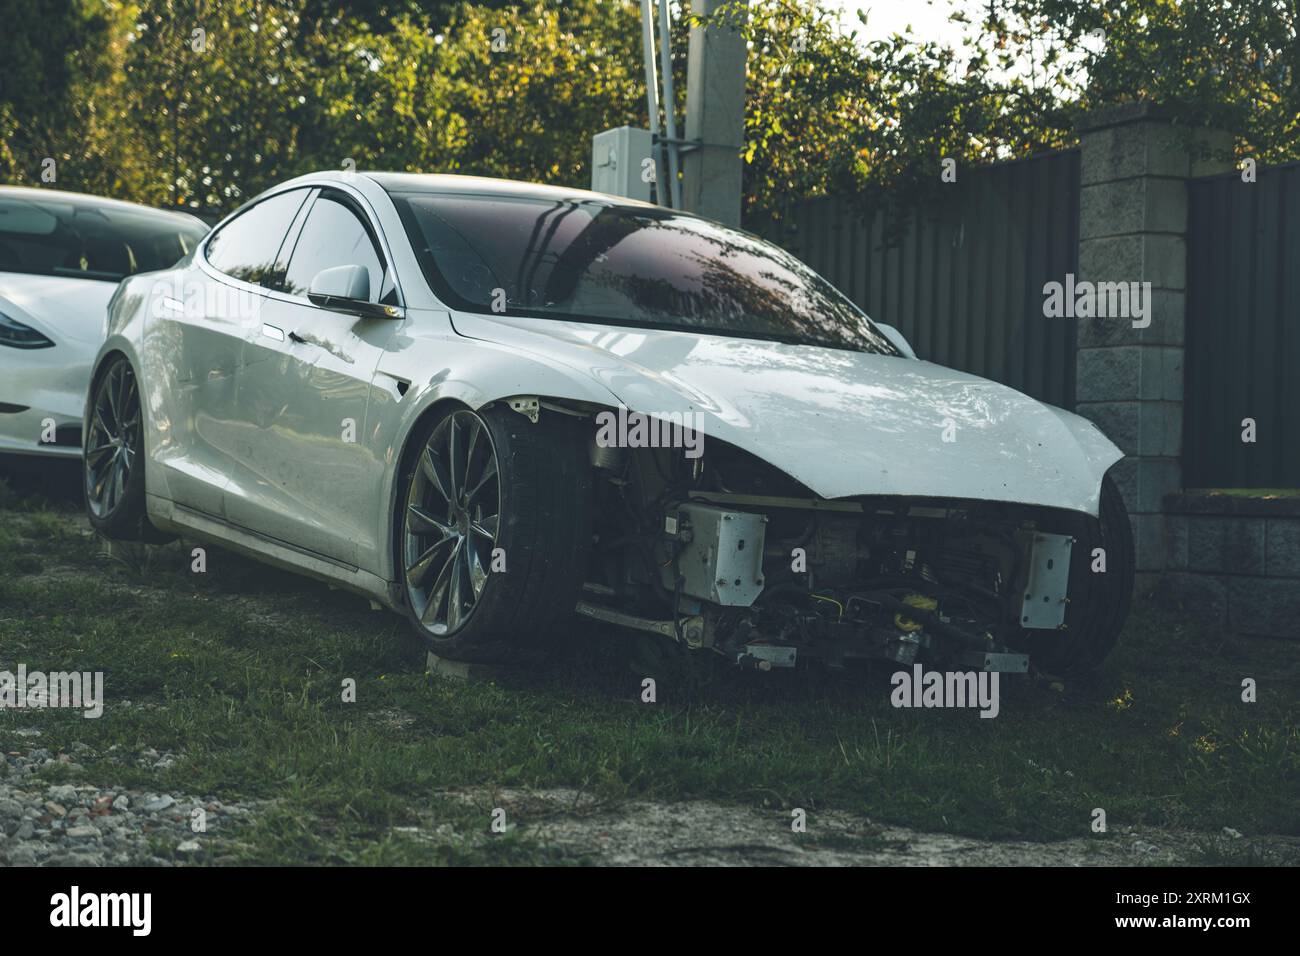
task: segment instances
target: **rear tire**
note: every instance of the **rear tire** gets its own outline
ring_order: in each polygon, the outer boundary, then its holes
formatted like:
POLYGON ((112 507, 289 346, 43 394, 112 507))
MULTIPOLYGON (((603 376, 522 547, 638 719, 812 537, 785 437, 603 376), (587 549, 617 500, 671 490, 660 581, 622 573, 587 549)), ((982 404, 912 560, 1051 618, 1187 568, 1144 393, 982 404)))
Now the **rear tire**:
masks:
POLYGON ((586 570, 591 541, 591 470, 579 421, 561 414, 543 412, 537 423, 499 404, 475 411, 463 407, 449 411, 419 430, 398 479, 394 520, 396 569, 406 614, 423 642, 438 656, 457 661, 499 663, 540 657, 563 627, 570 625, 586 570))
POLYGON ((1134 584, 1135 555, 1131 525, 1121 494, 1108 474, 1102 482, 1099 518, 1084 517, 1073 531, 1077 539, 1072 551, 1069 592, 1070 603, 1065 616, 1066 629, 1062 631, 1024 631, 1031 662, 1037 669, 1061 676, 1077 676, 1095 670, 1115 646, 1129 611, 1134 584), (1094 551, 1099 548, 1105 552, 1105 572, 1093 571, 1094 551))
POLYGON ((108 538, 118 540, 141 540, 147 538, 146 531, 156 533, 146 517, 142 409, 134 371, 126 358, 118 355, 100 369, 90 393, 90 418, 83 441, 82 482, 83 501, 89 521, 94 529, 108 538))

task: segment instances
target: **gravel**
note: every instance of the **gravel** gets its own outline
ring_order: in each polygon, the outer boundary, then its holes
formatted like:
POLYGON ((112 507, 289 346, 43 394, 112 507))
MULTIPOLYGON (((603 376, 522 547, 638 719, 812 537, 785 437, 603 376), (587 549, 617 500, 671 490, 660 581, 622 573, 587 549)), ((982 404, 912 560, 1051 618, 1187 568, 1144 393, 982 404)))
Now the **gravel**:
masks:
MULTIPOLYGON (((48 784, 40 773, 59 766, 75 772, 81 768, 72 755, 36 748, 26 752, 17 751, 0 756, 0 866, 167 866, 221 862, 237 847, 237 831, 267 804, 261 802, 225 803, 210 795, 146 792, 120 787, 103 787, 85 784, 48 784), (193 830, 194 811, 202 809, 206 816, 203 833, 193 830)), ((178 756, 150 750, 126 755, 113 746, 105 756, 109 761, 142 767, 170 766, 178 756)), ((97 756, 85 744, 73 748, 77 757, 97 756)))

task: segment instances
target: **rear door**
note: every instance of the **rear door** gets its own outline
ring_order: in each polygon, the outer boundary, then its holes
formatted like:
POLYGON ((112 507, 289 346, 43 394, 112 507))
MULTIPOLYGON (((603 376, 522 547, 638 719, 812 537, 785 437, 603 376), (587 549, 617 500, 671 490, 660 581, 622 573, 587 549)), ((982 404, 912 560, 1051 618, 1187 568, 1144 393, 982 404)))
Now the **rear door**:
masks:
POLYGON ((150 304, 149 342, 173 377, 175 387, 169 391, 170 408, 162 410, 170 424, 153 455, 162 468, 168 494, 175 502, 215 515, 223 514, 223 495, 236 443, 236 372, 245 359, 245 344, 252 329, 259 328, 268 288, 284 265, 280 260, 281 247, 310 190, 300 189, 274 195, 248 206, 211 234, 190 269, 171 273, 175 280, 156 283, 150 304))
POLYGON ((384 348, 400 323, 321 309, 306 299, 311 279, 322 270, 343 265, 363 265, 370 275, 371 301, 400 306, 400 299, 383 241, 363 199, 341 188, 325 188, 313 200, 292 243, 283 280, 265 303, 261 327, 249 338, 238 386, 239 443, 236 467, 226 494, 229 521, 352 567, 377 568, 379 529, 373 506, 385 466, 367 432, 367 412, 372 379, 384 348))

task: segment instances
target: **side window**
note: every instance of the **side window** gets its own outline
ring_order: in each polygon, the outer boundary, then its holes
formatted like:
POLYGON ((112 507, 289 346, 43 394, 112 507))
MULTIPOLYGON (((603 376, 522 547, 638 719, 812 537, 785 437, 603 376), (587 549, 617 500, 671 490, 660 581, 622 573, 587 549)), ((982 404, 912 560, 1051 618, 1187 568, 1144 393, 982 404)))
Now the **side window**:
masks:
POLYGON ((225 224, 209 239, 206 249, 207 260, 216 269, 235 278, 255 284, 272 285, 275 279, 276 256, 290 225, 308 193, 308 189, 295 189, 257 203, 225 224))
POLYGON ((346 265, 363 265, 370 274, 370 300, 378 302, 384 290, 384 264, 370 232, 348 204, 328 194, 321 194, 312 206, 292 254, 284 283, 284 292, 305 296, 312 280, 321 270, 346 265))

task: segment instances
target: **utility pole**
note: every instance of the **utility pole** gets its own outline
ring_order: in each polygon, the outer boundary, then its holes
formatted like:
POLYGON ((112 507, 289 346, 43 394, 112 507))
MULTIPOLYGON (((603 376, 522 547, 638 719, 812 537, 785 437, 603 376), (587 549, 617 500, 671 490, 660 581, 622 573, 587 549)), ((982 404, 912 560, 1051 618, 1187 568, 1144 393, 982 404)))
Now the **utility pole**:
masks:
MULTIPOLYGON (((652 136, 658 136, 659 124, 658 80, 655 61, 655 24, 652 0, 641 0, 643 36, 643 53, 645 72, 648 122, 652 136)), ((655 178, 661 192, 665 178, 660 169, 655 178)), ((671 202, 664 203, 662 196, 659 204, 671 206, 671 202)), ((657 167, 659 156, 654 157, 657 167)))
MULTIPOLYGON (((685 140, 700 144, 683 153, 683 206, 686 210, 731 226, 740 226, 747 46, 737 22, 691 28, 689 39, 685 140)), ((706 17, 729 0, 695 0, 692 7, 706 17)), ((734 16, 747 16, 747 4, 733 4, 734 16)))
POLYGON ((693 7, 706 17, 725 5, 729 6, 728 22, 693 28, 689 34, 687 108, 684 138, 678 138, 672 65, 670 0, 658 0, 658 44, 656 48, 655 0, 640 0, 648 125, 644 130, 625 126, 603 131, 593 137, 592 190, 646 201, 652 197, 644 168, 653 163, 656 202, 669 208, 683 209, 734 227, 740 225, 747 48, 741 28, 748 15, 748 0, 693 0, 693 7))
POLYGON ((665 150, 668 162, 668 205, 678 209, 682 208, 679 174, 679 144, 676 120, 676 101, 671 52, 671 17, 669 0, 659 0, 660 26, 660 49, 662 68, 664 99, 663 105, 666 131, 665 150))

